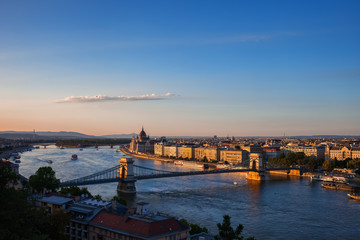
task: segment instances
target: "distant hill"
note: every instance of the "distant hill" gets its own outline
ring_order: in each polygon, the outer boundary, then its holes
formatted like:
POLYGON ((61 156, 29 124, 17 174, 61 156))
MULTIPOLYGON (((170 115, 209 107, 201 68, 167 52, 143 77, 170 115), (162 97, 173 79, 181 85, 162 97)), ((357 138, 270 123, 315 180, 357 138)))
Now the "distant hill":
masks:
POLYGON ((107 138, 132 138, 132 137, 134 133, 130 134, 120 134, 104 135, 98 137, 107 138))
POLYGON ((34 133, 30 131, 0 131, 0 138, 13 139, 61 139, 82 138, 103 138, 101 137, 100 137, 89 135, 84 134, 76 132, 65 132, 67 131, 53 132, 47 131, 41 132, 41 131, 34 133))

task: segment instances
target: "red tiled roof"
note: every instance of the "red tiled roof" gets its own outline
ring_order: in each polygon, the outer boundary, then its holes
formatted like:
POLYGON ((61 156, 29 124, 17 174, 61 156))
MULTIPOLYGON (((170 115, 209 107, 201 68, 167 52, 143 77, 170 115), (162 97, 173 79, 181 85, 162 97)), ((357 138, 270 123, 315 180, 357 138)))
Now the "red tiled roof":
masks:
POLYGON ((167 219, 153 222, 148 222, 144 220, 136 219, 129 217, 126 222, 124 219, 126 217, 104 212, 101 212, 91 221, 92 223, 106 227, 108 227, 132 234, 140 235, 146 237, 150 237, 160 235, 177 231, 185 230, 188 228, 180 224, 176 219, 172 218, 167 219))

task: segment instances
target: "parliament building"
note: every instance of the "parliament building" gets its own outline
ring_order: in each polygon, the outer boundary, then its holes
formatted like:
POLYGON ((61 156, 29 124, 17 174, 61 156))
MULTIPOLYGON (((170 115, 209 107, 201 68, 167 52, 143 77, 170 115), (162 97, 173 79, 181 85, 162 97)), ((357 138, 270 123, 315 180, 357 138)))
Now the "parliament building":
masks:
POLYGON ((142 129, 137 138, 136 139, 134 134, 133 136, 130 145, 130 151, 134 153, 148 153, 153 154, 154 152, 154 141, 152 140, 150 140, 150 136, 147 136, 143 128, 142 129))

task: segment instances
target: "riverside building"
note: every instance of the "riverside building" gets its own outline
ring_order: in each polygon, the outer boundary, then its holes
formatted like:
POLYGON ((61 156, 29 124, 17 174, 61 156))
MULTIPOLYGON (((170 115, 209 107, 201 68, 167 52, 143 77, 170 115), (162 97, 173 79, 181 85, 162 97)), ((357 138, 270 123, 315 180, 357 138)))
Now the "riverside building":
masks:
POLYGON ((154 154, 154 141, 150 140, 150 136, 149 135, 148 137, 143 128, 136 139, 134 135, 133 136, 130 144, 130 148, 129 150, 134 153, 145 153, 154 154))

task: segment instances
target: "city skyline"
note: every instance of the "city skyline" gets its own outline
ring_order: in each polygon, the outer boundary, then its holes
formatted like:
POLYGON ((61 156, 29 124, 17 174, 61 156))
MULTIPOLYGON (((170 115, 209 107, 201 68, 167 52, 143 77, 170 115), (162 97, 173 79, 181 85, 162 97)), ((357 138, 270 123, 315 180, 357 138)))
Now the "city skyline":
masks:
POLYGON ((156 1, 110 1, 105 4, 101 2, 65 1, 60 3, 43 1, 21 2, 1 1, 0 6, 0 111, 0 131, 73 131, 94 135, 138 133, 142 125, 151 136, 279 136, 328 135, 360 135, 360 104, 358 97, 360 86, 360 30, 358 26, 360 5, 359 1, 279 1, 275 3, 264 1, 229 1, 225 4, 218 1, 184 1, 178 2, 156 1))

